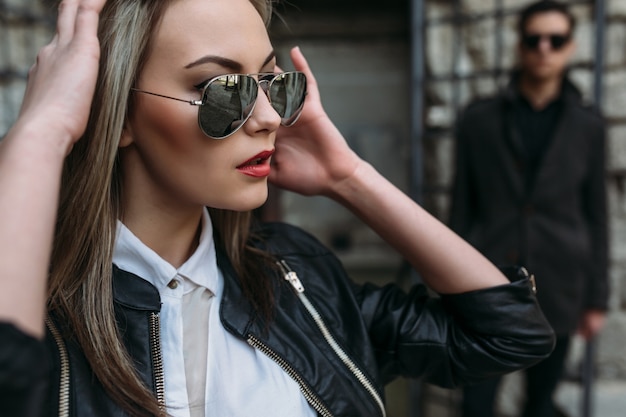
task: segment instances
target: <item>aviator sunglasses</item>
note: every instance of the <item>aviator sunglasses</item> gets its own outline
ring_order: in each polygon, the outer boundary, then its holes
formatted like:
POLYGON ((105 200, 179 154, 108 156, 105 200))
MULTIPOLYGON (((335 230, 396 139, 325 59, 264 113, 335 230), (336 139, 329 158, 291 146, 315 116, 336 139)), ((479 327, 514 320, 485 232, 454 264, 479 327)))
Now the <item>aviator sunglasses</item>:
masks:
POLYGON ((542 35, 538 34, 527 34, 522 37, 522 42, 528 49, 537 50, 539 46, 542 39, 548 39, 550 46, 553 51, 557 51, 561 49, 569 42, 571 38, 571 34, 546 34, 542 35))
POLYGON ((291 126, 296 122, 302 110, 306 94, 306 77, 304 73, 296 71, 280 73, 241 74, 230 74, 218 76, 209 80, 201 89, 201 100, 187 100, 132 88, 133 91, 188 103, 194 106, 198 106, 198 120, 199 126, 203 133, 213 139, 223 139, 235 133, 250 117, 254 109, 260 87, 267 97, 274 110, 280 115, 282 126, 291 126))

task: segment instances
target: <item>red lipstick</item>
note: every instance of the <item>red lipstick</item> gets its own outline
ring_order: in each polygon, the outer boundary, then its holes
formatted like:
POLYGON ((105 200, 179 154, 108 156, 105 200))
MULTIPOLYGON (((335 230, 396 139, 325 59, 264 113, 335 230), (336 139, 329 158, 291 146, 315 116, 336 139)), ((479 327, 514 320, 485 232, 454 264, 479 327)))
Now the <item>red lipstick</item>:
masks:
POLYGON ((237 170, 246 175, 260 178, 269 176, 271 170, 269 160, 275 151, 273 150, 269 151, 264 151, 254 156, 238 166, 237 165, 237 170))

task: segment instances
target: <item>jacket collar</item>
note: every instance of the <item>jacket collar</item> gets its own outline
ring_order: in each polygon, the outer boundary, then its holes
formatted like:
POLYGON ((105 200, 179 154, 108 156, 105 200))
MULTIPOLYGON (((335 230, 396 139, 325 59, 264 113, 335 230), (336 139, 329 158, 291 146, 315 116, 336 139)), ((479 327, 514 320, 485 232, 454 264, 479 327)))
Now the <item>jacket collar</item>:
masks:
POLYGON ((132 273, 122 270, 113 264, 113 294, 115 302, 129 308, 139 310, 156 311, 160 311, 161 301, 158 289, 144 279, 132 273))
MULTIPOLYGON (((558 99, 562 99, 565 103, 581 103, 583 99, 582 93, 580 91, 571 81, 569 76, 569 72, 566 72, 563 77, 561 88, 561 92, 558 99)), ((508 103, 512 103, 520 98, 521 94, 518 87, 521 74, 521 70, 517 69, 512 72, 509 82, 503 90, 503 97, 508 103)))
MULTIPOLYGON (((567 145, 569 135, 567 121, 577 116, 572 114, 573 109, 581 105, 583 100, 581 92, 571 81, 566 73, 563 78, 560 95, 556 100, 562 100, 562 110, 550 142, 543 155, 542 160, 554 160, 554 154, 558 155, 560 149, 567 145)), ((520 99, 518 85, 520 73, 518 69, 512 73, 511 79, 501 95, 503 102, 503 117, 505 121, 505 131, 506 139, 511 147, 515 160, 514 166, 525 163, 526 153, 522 140, 514 126, 513 115, 513 102, 520 99)), ((535 190, 534 185, 541 181, 541 177, 546 167, 546 163, 541 163, 533 181, 528 187, 524 184, 522 176, 519 171, 511 171, 509 175, 513 186, 520 198, 527 199, 535 190)))
POLYGON ((250 328, 254 322, 255 315, 253 306, 250 302, 244 295, 241 287, 237 278, 237 274, 223 248, 219 244, 216 245, 217 261, 218 267, 222 272, 224 279, 224 286, 221 305, 219 311, 221 321, 224 326, 233 333, 245 338, 250 328))
MULTIPOLYGON (((244 296, 237 279, 237 275, 224 250, 216 244, 217 263, 224 276, 224 291, 220 308, 220 317, 225 327, 243 337, 248 333, 250 327, 254 322, 255 315, 252 305, 244 296)), ((136 310, 155 311, 160 311, 161 305, 161 298, 156 287, 144 279, 132 273, 123 270, 113 264, 113 293, 115 302, 125 307, 136 310)))

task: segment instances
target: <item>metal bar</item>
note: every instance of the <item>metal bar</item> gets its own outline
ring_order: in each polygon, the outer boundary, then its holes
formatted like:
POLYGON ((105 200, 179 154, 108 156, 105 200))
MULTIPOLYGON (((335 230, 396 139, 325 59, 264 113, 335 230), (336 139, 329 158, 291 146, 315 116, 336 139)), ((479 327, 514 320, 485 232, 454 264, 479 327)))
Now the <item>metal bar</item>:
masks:
MULTIPOLYGON (((496 14, 493 10, 488 12, 484 12, 468 14, 463 14, 459 23, 469 23, 494 18, 496 14)), ((445 16, 432 18, 425 21, 425 26, 433 26, 453 23, 457 22, 454 15, 449 15, 445 16)), ((501 10, 502 16, 517 16, 524 6, 510 8, 501 10)), ((568 0, 568 6, 583 5, 588 4, 594 0, 568 0)))
MULTIPOLYGON (((0 140, 3 139, 9 126, 12 122, 13 116, 8 114, 11 110, 11 103, 9 97, 9 92, 4 81, 8 79, 11 80, 14 75, 7 69, 0 68, 0 98, 1 102, 0 106, 3 110, 2 114, 0 114, 0 140)), ((4 4, 0 4, 0 21, 3 25, 0 25, 0 50, 1 60, 6 63, 9 63, 9 47, 10 49, 8 32, 9 30, 9 26, 6 22, 6 15, 7 17, 6 7, 4 4)))
MULTIPOLYGON (((424 133, 424 99, 425 61, 424 0, 411 0, 410 7, 411 20, 410 24, 411 50, 411 94, 410 149, 411 153, 409 191, 411 198, 420 204, 423 199, 423 146, 422 142, 424 133)), ((421 380, 408 380, 408 397, 407 404, 409 417, 422 417, 422 398, 423 384, 421 380)), ((421 280, 411 267, 411 281, 417 281, 421 280)))
POLYGON ((503 0, 494 0, 495 14, 495 43, 494 47, 495 59, 494 66, 495 64, 494 72, 496 85, 498 85, 502 74, 503 68, 503 64, 502 57, 504 48, 503 43, 502 35, 504 27, 503 22, 503 0))
MULTIPOLYGON (((432 74, 428 75, 426 81, 431 82, 454 81, 455 79, 462 80, 470 80, 480 78, 493 77, 497 76, 499 72, 501 73, 507 68, 499 68, 501 69, 495 68, 476 71, 470 73, 446 74, 432 74)), ((580 62, 571 65, 567 68, 574 69, 585 69, 592 70, 598 65, 593 63, 580 62)))
POLYGON ((451 49, 453 54, 452 61, 452 104, 455 116, 458 113, 460 105, 460 78, 459 62, 461 47, 463 40, 462 32, 463 28, 463 16, 461 8, 461 0, 454 0, 453 12, 454 32, 454 41, 451 49))
MULTIPOLYGON (((595 25, 593 87, 593 96, 595 104, 600 111, 602 109, 604 93, 603 88, 605 56, 605 34, 606 8, 605 0, 595 0, 595 7, 594 20, 595 25)), ((582 378, 581 417, 593 417, 593 395, 595 348, 595 340, 592 338, 586 342, 584 356, 582 378)))
POLYGON ((584 356, 582 372, 582 381, 581 379, 582 386, 581 409, 581 417, 593 417, 593 390, 594 372, 595 342, 592 338, 586 342, 584 356))
POLYGON ((410 147, 411 151, 410 182, 410 195, 416 202, 421 202, 422 198, 423 173, 422 152, 422 141, 424 130, 424 81, 425 77, 424 60, 424 50, 425 46, 424 31, 424 0, 411 0, 411 70, 411 99, 410 147))
POLYGON ((594 56, 594 89, 593 91, 595 104, 600 109, 602 108, 603 100, 603 84, 605 56, 605 35, 606 7, 605 0, 595 0, 595 13, 594 17, 595 21, 595 33, 594 56))

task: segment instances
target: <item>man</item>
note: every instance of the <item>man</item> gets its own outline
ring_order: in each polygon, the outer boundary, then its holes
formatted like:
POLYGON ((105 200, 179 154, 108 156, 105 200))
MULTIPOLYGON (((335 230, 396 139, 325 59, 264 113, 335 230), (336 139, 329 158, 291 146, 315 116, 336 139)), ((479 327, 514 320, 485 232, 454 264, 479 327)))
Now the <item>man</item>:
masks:
MULTIPOLYGON (((605 170, 605 133, 603 120, 595 111, 582 103, 581 95, 567 77, 566 68, 575 48, 572 36, 576 20, 564 4, 549 0, 532 4, 523 10, 519 18, 519 65, 506 89, 495 97, 471 103, 460 118, 457 128, 456 176, 452 194, 451 227, 497 264, 520 264, 526 266, 536 277, 538 299, 557 336, 557 343, 553 354, 545 361, 527 370, 526 398, 523 417, 551 417, 556 415, 552 397, 561 376, 571 335, 576 331, 589 340, 603 327, 607 302, 607 244, 605 170)), ((463 407, 464 417, 492 417, 499 379, 465 389, 463 407)))

